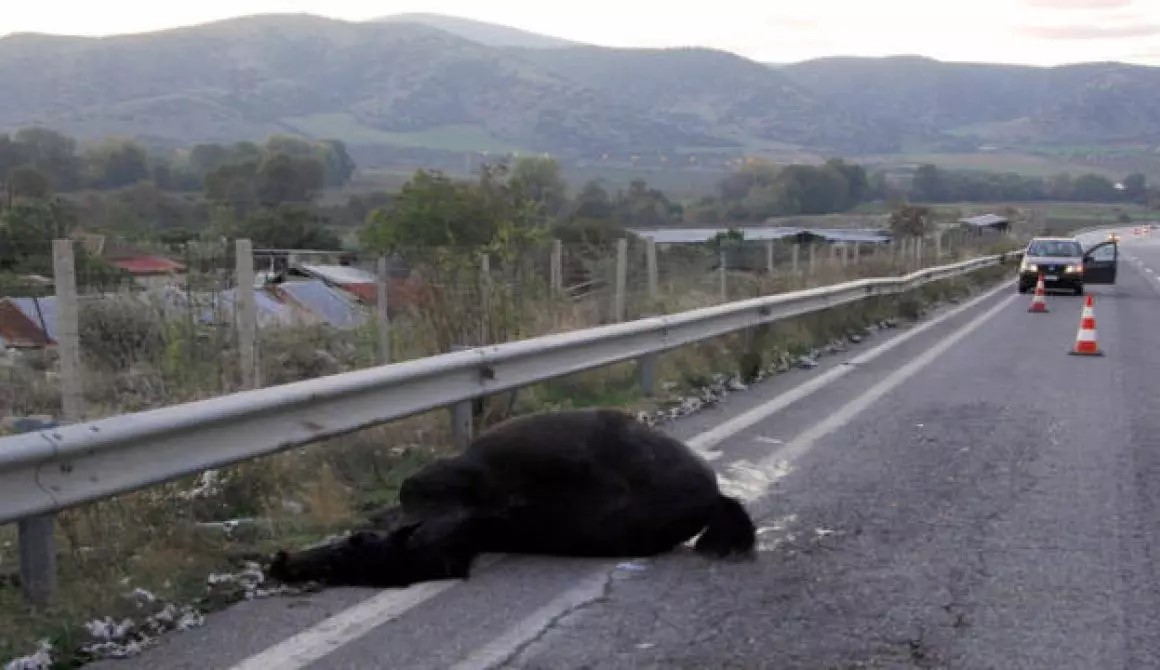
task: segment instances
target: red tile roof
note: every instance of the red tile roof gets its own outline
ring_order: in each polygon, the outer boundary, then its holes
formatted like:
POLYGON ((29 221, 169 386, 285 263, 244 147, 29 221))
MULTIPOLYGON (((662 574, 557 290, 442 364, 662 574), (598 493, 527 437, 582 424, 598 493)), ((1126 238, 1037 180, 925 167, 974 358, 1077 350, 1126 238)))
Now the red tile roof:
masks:
POLYGON ((163 274, 174 272, 181 272, 185 270, 185 265, 160 256, 140 256, 136 257, 123 258, 109 261, 114 265, 134 275, 163 274))

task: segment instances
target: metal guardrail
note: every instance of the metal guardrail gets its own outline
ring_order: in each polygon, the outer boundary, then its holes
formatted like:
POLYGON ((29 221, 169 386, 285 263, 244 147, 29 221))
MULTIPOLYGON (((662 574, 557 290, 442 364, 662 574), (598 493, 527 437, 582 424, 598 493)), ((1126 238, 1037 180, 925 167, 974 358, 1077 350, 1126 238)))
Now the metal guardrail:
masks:
POLYGON ((679 313, 471 349, 298 382, 240 392, 214 398, 0 438, 0 524, 37 516, 325 439, 499 392, 631 359, 640 359, 651 376, 651 358, 666 350, 748 328, 876 296, 894 294, 1019 257, 1021 250, 918 271, 901 277, 863 279, 829 286, 745 300, 679 313))

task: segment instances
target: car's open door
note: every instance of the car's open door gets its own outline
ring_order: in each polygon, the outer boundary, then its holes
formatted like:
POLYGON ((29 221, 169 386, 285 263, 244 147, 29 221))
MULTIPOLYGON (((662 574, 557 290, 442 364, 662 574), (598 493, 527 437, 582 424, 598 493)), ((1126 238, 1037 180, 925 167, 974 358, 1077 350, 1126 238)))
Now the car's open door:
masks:
POLYGON ((1106 241, 1093 246, 1084 253, 1083 260, 1083 280, 1085 284, 1115 284, 1118 261, 1118 243, 1114 241, 1106 241))

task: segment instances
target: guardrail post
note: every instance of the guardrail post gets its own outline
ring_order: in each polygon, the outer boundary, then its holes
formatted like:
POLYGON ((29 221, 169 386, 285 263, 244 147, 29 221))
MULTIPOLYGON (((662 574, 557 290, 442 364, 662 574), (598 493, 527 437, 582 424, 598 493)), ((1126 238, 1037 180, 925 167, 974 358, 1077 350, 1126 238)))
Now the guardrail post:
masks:
POLYGON ((794 276, 797 277, 799 273, 800 243, 795 242, 792 247, 791 258, 791 269, 794 276))
MULTIPOLYGON (((473 437, 473 399, 467 399, 454 404, 451 408, 452 440, 454 447, 461 450, 467 447, 473 437)), ((451 352, 461 351, 472 348, 464 345, 452 345, 451 352)))
POLYGON ((20 555, 20 573, 23 596, 27 602, 38 607, 44 607, 50 604, 55 595, 57 580, 55 529, 55 514, 45 514, 23 519, 18 522, 18 539, 20 555))
POLYGON ((650 353, 642 356, 638 359, 638 368, 642 393, 646 398, 655 396, 657 353, 650 353))
POLYGON ((617 239, 616 282, 614 300, 614 310, 613 321, 622 323, 626 318, 626 292, 627 270, 627 238, 617 239))
POLYGON ((239 352, 239 364, 241 376, 241 384, 244 389, 253 389, 258 387, 256 344, 256 306, 254 286, 255 280, 252 247, 252 241, 248 239, 237 239, 235 265, 237 298, 235 302, 239 352))
POLYGON ((817 244, 814 242, 810 242, 809 247, 807 274, 812 277, 816 271, 816 262, 817 244))
POLYGON ((378 358, 381 365, 389 364, 391 359, 390 345, 391 341, 388 307, 389 291, 388 293, 389 279, 387 259, 384 254, 377 259, 377 287, 376 320, 378 339, 378 358))
POLYGON ((765 240, 767 273, 771 279, 774 275, 774 240, 765 240))

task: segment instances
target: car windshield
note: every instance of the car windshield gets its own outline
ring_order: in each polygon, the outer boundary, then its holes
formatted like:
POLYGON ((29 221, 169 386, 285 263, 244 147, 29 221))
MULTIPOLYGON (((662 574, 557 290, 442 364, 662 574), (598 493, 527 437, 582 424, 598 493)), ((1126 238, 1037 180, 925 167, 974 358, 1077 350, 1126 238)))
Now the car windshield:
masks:
POLYGON ((1058 240, 1036 240, 1031 243, 1027 251, 1027 255, 1033 256, 1050 257, 1073 257, 1082 255, 1082 250, 1078 243, 1074 241, 1058 240))

